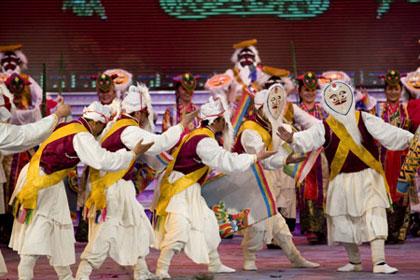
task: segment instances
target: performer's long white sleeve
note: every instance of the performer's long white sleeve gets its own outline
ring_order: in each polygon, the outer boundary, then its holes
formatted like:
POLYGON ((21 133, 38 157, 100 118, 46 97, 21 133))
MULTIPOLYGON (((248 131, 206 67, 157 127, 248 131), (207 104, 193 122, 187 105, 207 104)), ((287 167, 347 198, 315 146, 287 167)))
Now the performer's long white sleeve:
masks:
POLYGON ((323 145, 325 141, 325 129, 323 123, 319 122, 308 129, 300 132, 294 133, 293 138, 292 148, 297 152, 306 153, 317 149, 323 145))
POLYGON ((232 153, 222 148, 215 139, 208 137, 201 140, 198 144, 196 150, 197 154, 205 165, 223 172, 228 173, 244 171, 250 167, 256 160, 256 155, 232 153))
POLYGON ((159 135, 151 133, 139 127, 130 126, 125 129, 124 130, 121 135, 121 139, 125 146, 130 149, 130 150, 134 148, 137 143, 141 140, 143 140, 143 144, 154 142, 153 146, 146 152, 146 155, 156 155, 164 151, 171 149, 179 140, 184 128, 180 123, 178 125, 171 127, 166 131, 162 134, 159 135))
POLYGON ((135 156, 134 152, 121 149, 113 153, 108 151, 100 146, 91 133, 86 132, 82 132, 76 134, 73 139, 73 145, 76 152, 81 162, 95 169, 106 171, 116 171, 122 169, 128 168, 131 161, 135 156))
POLYGON ((39 144, 47 138, 52 132, 56 125, 58 120, 56 115, 51 115, 33 123, 19 126, 5 123, 0 123, 0 151, 4 154, 8 154, 20 152, 26 150, 35 146, 39 144))
MULTIPOLYGON (((249 154, 256 154, 261 151, 265 149, 265 145, 260 135, 256 131, 249 129, 245 129, 241 134, 241 140, 240 138, 241 143, 244 148, 245 152, 249 154)), ((280 147, 277 153, 266 159, 262 161, 262 163, 265 169, 276 169, 282 167, 285 163, 288 154, 285 150, 280 147)))
POLYGON ((366 127, 370 134, 377 140, 386 148, 390 150, 404 150, 409 146, 410 142, 414 135, 408 131, 389 124, 384 121, 380 118, 366 112, 362 112, 361 114, 366 127))
POLYGON ((305 111, 295 104, 293 104, 294 120, 295 123, 299 125, 302 129, 307 129, 317 124, 322 123, 322 121, 314 117, 305 111))

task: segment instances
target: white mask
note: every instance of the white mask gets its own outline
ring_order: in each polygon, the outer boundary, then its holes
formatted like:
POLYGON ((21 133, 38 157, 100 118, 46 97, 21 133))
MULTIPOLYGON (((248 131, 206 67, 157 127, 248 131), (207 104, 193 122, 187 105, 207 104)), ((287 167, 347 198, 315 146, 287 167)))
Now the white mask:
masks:
POLYGON ((273 119, 277 120, 281 117, 286 101, 286 93, 283 87, 279 84, 273 84, 268 90, 266 94, 267 94, 266 104, 268 111, 273 118, 273 119))
POLYGON ((346 116, 350 111, 353 105, 353 92, 350 86, 343 82, 339 81, 335 81, 324 87, 323 93, 325 104, 329 109, 341 115, 346 116))

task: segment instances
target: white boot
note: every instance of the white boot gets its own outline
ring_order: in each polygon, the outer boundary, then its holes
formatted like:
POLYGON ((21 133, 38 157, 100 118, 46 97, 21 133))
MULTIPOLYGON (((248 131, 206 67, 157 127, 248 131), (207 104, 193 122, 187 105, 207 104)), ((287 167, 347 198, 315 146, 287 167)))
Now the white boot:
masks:
POLYGON ((137 262, 133 269, 133 276, 134 280, 143 280, 152 279, 156 278, 154 274, 149 271, 146 261, 144 257, 140 257, 137 262))
POLYGON ((210 252, 209 255, 210 262, 208 266, 208 271, 211 273, 232 273, 236 271, 236 270, 227 266, 222 264, 218 253, 217 250, 217 249, 210 252))
POLYGON ((359 250, 357 244, 351 243, 343 243, 343 245, 346 250, 348 256, 349 262, 349 263, 343 266, 338 268, 337 271, 342 272, 359 272, 363 270, 362 263, 361 265, 361 260, 359 250))
POLYGON ((57 274, 59 280, 72 280, 74 279, 72 275, 72 270, 71 272, 70 266, 54 266, 54 269, 57 274))
POLYGON ((256 271, 257 269, 256 262, 255 264, 256 258, 256 252, 251 251, 244 248, 243 252, 244 258, 243 266, 243 270, 248 271, 256 271))
POLYGON ((359 272, 363 270, 362 264, 355 264, 349 263, 343 266, 338 268, 337 271, 342 272, 359 272))
POLYGON ((304 257, 300 256, 298 258, 293 260, 292 262, 292 266, 296 268, 316 268, 320 266, 320 264, 318 263, 312 262, 305 259, 304 257))
POLYGON ((156 273, 155 273, 159 280, 160 279, 170 279, 171 277, 169 274, 169 267, 172 259, 175 253, 176 252, 172 249, 168 248, 163 248, 158 259, 157 264, 156 273))
POLYGON ((18 265, 18 279, 21 280, 32 280, 33 278, 33 272, 38 256, 30 255, 20 255, 20 261, 18 265))
POLYGON ((373 267, 373 273, 391 274, 397 273, 398 271, 398 269, 390 266, 388 264, 384 263, 385 264, 375 265, 373 267))
POLYGON ((81 260, 80 265, 79 263, 78 269, 76 275, 76 280, 89 280, 89 277, 92 272, 93 268, 90 263, 86 260, 81 260))
POLYGON ((316 268, 320 266, 320 264, 306 260, 300 253, 294 244, 292 238, 289 236, 285 235, 281 235, 279 234, 274 237, 275 240, 279 245, 291 263, 293 267, 298 268, 316 268))
POLYGON ((393 274, 398 272, 398 269, 390 266, 385 262, 384 239, 376 239, 372 241, 371 240, 370 246, 371 244, 372 263, 374 264, 373 269, 373 273, 393 274))

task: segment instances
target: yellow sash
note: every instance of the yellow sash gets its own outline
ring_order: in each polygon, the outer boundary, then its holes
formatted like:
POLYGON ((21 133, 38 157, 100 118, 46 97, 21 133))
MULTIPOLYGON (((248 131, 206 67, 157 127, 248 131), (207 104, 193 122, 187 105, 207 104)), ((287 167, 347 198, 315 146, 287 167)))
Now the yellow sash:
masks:
MULTIPOLYGON (((331 164, 330 169, 330 180, 333 180, 339 173, 343 166, 348 155, 350 151, 358 157, 363 162, 369 167, 373 169, 377 172, 383 176, 384 182, 386 186, 387 193, 389 194, 389 188, 382 165, 379 161, 375 159, 371 153, 364 147, 361 145, 357 145, 344 126, 330 115, 326 121, 330 128, 337 136, 340 140, 338 147, 331 164)), ((356 110, 356 121, 358 124, 360 117, 360 112, 356 110)))
MULTIPOLYGON (((90 168, 89 172, 91 187, 91 191, 89 196, 85 204, 86 208, 90 209, 94 206, 96 210, 100 210, 106 208, 106 199, 105 190, 109 187, 114 184, 118 181, 123 178, 128 171, 133 165, 136 159, 133 159, 130 164, 128 168, 116 171, 110 172, 106 172, 104 176, 100 176, 99 171, 93 168, 90 168)), ((100 142, 102 143, 118 130, 125 127, 132 126, 139 126, 138 122, 133 119, 121 119, 116 121, 105 135, 100 142)))
POLYGON ((24 186, 17 196, 15 203, 15 215, 21 204, 24 209, 36 209, 37 205, 38 191, 42 189, 50 187, 58 183, 65 178, 69 170, 72 170, 72 168, 61 170, 48 175, 40 175, 40 162, 41 156, 46 146, 51 143, 67 136, 87 131, 87 130, 81 123, 70 123, 56 130, 42 143, 40 147, 30 160, 27 176, 24 186))
POLYGON ((179 153, 183 145, 189 141, 192 137, 199 135, 205 135, 214 139, 215 137, 214 133, 210 129, 206 128, 199 128, 194 130, 182 139, 181 143, 177 148, 172 155, 173 159, 168 165, 161 183, 160 188, 160 194, 158 202, 155 210, 157 216, 166 216, 166 209, 168 205, 171 198, 175 195, 181 192, 194 184, 198 182, 199 179, 206 175, 206 174, 210 169, 207 165, 195 171, 185 175, 178 179, 173 183, 169 183, 168 178, 171 173, 172 172, 179 153))
POLYGON ((288 123, 292 124, 294 121, 294 112, 293 103, 289 102, 287 102, 286 107, 287 105, 286 111, 284 117, 284 118, 288 123))
POLYGON ((256 131, 261 137, 264 143, 268 150, 271 150, 272 148, 272 137, 270 133, 260 125, 254 121, 248 120, 246 120, 241 126, 239 129, 238 134, 239 136, 244 130, 248 129, 256 131))

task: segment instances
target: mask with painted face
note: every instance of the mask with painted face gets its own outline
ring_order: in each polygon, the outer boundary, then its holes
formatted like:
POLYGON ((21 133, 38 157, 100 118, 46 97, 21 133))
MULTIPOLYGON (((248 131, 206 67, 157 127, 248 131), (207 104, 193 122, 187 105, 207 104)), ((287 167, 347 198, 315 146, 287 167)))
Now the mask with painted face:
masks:
POLYGON ((20 72, 20 65, 22 62, 15 52, 9 51, 7 52, 5 52, 4 55, 1 60, 1 67, 3 71, 9 73, 16 72, 20 72))
POLYGON ((330 110, 340 115, 345 116, 349 113, 353 105, 353 92, 351 87, 345 83, 340 81, 334 81, 326 86, 323 91, 323 93, 325 104, 328 108, 330 112, 330 110))
POLYGON ((269 113, 273 119, 278 120, 281 116, 282 115, 286 100, 286 93, 283 87, 279 84, 274 84, 268 89, 267 94, 268 95, 266 100, 267 104, 266 105, 269 113))

